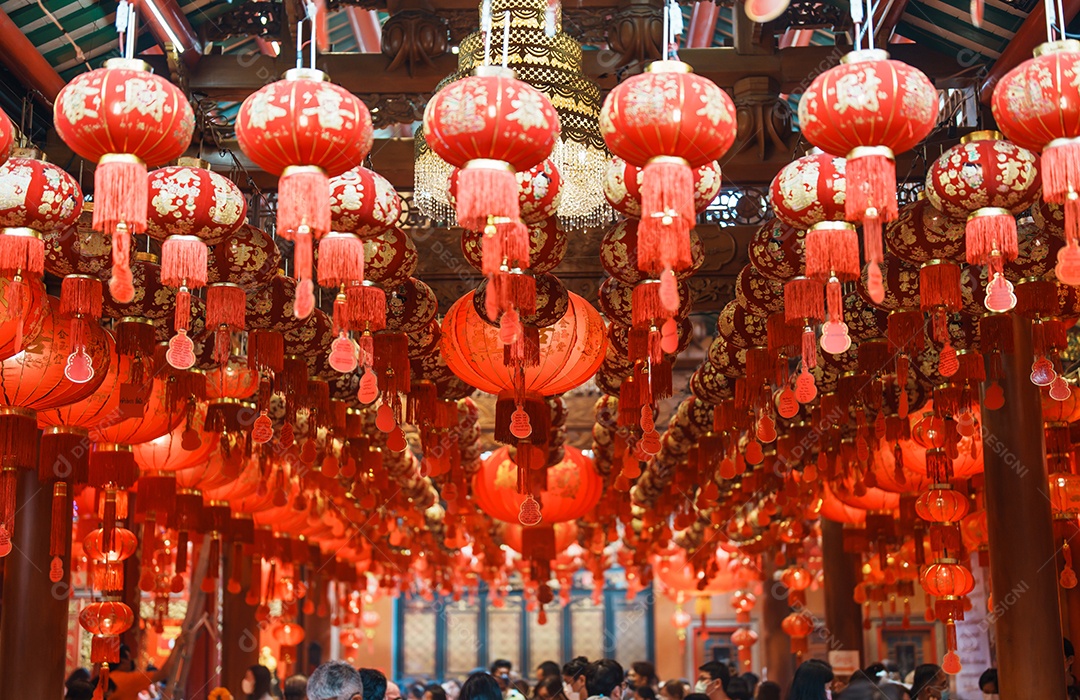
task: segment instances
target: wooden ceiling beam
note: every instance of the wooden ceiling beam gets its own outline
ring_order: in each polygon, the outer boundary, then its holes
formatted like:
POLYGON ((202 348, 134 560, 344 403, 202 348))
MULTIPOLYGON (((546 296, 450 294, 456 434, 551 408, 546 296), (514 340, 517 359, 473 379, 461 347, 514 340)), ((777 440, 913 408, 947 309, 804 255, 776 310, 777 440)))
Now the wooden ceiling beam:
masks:
MULTIPOLYGON (((781 49, 771 54, 740 55, 731 47, 693 48, 680 51, 680 58, 694 67, 695 72, 712 80, 722 87, 732 87, 737 80, 749 76, 765 76, 776 80, 782 93, 800 93, 817 74, 838 63, 845 51, 836 47, 805 46, 781 49)), ((402 93, 431 93, 443 78, 457 69, 457 55, 449 54, 434 59, 432 66, 417 66, 410 77, 404 71, 389 73, 385 70, 391 59, 381 54, 330 54, 320 56, 319 67, 327 72, 334 82, 357 94, 402 93)), ((293 66, 288 57, 214 55, 204 57, 187 78, 191 91, 222 101, 240 101, 293 66)), ((894 45, 889 47, 893 57, 917 67, 932 79, 949 77, 962 70, 956 59, 916 45, 894 45)), ((619 82, 616 70, 603 52, 585 51, 583 55, 583 72, 604 89, 611 89, 619 82)))
MULTIPOLYGON (((1046 41, 1046 16, 1045 7, 1042 2, 1038 2, 1009 42, 1000 56, 987 73, 979 89, 980 102, 984 105, 989 105, 997 82, 1004 77, 1014 68, 1032 57, 1035 48, 1046 41)), ((1062 11, 1065 25, 1069 23, 1080 13, 1080 0, 1062 0, 1062 11)))

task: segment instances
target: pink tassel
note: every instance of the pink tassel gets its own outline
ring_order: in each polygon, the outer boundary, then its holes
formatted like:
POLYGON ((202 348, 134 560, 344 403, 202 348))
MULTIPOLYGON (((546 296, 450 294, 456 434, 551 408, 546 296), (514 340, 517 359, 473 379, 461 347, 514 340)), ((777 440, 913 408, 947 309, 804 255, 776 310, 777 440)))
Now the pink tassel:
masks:
POLYGON ((1019 255, 1017 228, 1016 220, 1008 210, 997 208, 984 208, 976 211, 968 217, 965 232, 966 258, 970 264, 987 265, 992 255, 999 254, 1007 262, 1015 260, 1019 255))
POLYGON ((300 319, 307 318, 313 310, 315 305, 313 289, 313 283, 311 279, 312 267, 312 237, 310 232, 307 228, 302 228, 294 234, 294 272, 298 280, 294 302, 294 317, 300 319))
POLYGON ((204 242, 195 236, 169 236, 162 245, 161 283, 167 286, 176 287, 199 288, 205 286, 207 279, 207 269, 208 249, 204 242))
POLYGON ((0 234, 0 275, 5 277, 26 276, 37 278, 44 273, 44 243, 41 237, 29 229, 9 229, 0 234))
POLYGON ((846 281, 856 280, 860 273, 858 236, 853 225, 843 222, 823 222, 808 230, 805 237, 805 276, 826 280, 833 277, 846 281))
POLYGON ((458 173, 456 204, 457 221, 462 227, 477 231, 484 231, 491 217, 513 221, 520 220, 520 204, 517 181, 513 170, 507 162, 486 159, 469 161, 458 173))
POLYGON ((129 303, 133 300, 134 292, 130 268, 130 236, 134 233, 145 233, 147 225, 148 199, 147 169, 144 162, 133 156, 125 154, 107 154, 101 158, 95 170, 95 197, 92 224, 94 230, 110 233, 112 240, 112 278, 110 282, 110 291, 114 299, 121 303, 129 303))
MULTIPOLYGON (((279 181, 277 221, 277 233, 288 240, 293 240, 305 227, 311 237, 318 239, 329 233, 331 225, 330 194, 329 181, 326 174, 321 168, 314 166, 290 166, 285 169, 279 181)), ((306 278, 310 279, 310 255, 306 278)))
POLYGON ((689 233, 695 222, 693 171, 684 159, 661 156, 653 159, 642 170, 642 218, 638 231, 638 266, 643 271, 662 269, 682 270, 692 266, 692 257, 689 233))
POLYGON ((332 233, 321 238, 318 248, 318 279, 320 284, 324 286, 337 287, 352 282, 364 281, 364 243, 354 234, 332 233))

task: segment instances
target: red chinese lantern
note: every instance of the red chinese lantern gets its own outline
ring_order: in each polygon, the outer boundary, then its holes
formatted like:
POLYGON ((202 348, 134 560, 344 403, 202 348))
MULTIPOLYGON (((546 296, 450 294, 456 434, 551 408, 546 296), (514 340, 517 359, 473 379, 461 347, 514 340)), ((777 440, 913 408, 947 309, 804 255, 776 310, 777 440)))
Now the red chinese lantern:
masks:
POLYGON ((994 90, 991 106, 994 119, 1007 137, 1022 148, 1041 153, 1042 196, 1047 202, 1065 206, 1065 230, 1067 246, 1058 253, 1057 278, 1071 286, 1080 283, 1080 161, 1080 145, 1075 141, 1080 134, 1080 96, 1076 77, 1080 71, 1080 43, 1072 40, 1046 42, 1035 49, 1035 57, 1020 64, 999 81, 994 90))
MULTIPOLYGON (((528 265, 531 272, 537 275, 550 272, 561 263, 566 253, 570 237, 561 227, 556 216, 546 220, 528 227, 529 238, 528 265)), ((482 242, 485 235, 481 232, 463 230, 461 237, 462 251, 467 262, 478 271, 483 270, 482 253, 482 242)))
POLYGON ((340 175, 361 162, 369 153, 372 143, 371 114, 361 101, 350 92, 329 82, 325 72, 297 67, 286 72, 284 79, 265 86, 245 99, 236 118, 237 138, 242 151, 264 170, 280 176, 277 218, 277 234, 294 242, 294 269, 299 282, 294 312, 298 318, 306 318, 315 306, 311 276, 313 242, 332 231, 329 177, 340 175))
POLYGON ((77 220, 81 211, 82 193, 76 181, 61 168, 34 158, 12 157, 0 166, 0 277, 8 282, 5 297, 8 319, 17 321, 31 312, 29 280, 39 280, 44 270, 45 236, 65 231, 77 220))
MULTIPOLYGON (((642 214, 641 202, 642 168, 631 165, 619 157, 611 157, 604 179, 604 195, 613 208, 631 218, 640 219, 642 214)), ((721 168, 719 163, 714 161, 703 165, 694 170, 694 196, 695 212, 700 213, 706 210, 716 198, 722 188, 721 168)))
POLYGON ((485 274, 494 274, 505 249, 522 250, 528 243, 522 240, 524 231, 520 221, 519 187, 514 173, 531 169, 550 156, 560 129, 558 116, 548 98, 533 87, 516 79, 511 70, 493 66, 481 66, 472 75, 448 84, 429 101, 424 114, 424 134, 431 149, 449 164, 459 168, 456 207, 458 225, 468 229, 486 232, 485 247, 496 246, 485 256, 485 274))
POLYGON ((562 178, 553 161, 549 158, 526 171, 520 171, 516 173, 519 191, 520 217, 526 225, 538 224, 556 215, 561 199, 562 178))
POLYGON ((112 235, 113 257, 113 276, 108 285, 113 296, 119 302, 131 302, 133 288, 129 268, 131 234, 146 232, 148 207, 147 166, 171 161, 182 155, 190 142, 194 127, 193 112, 182 91, 167 80, 152 74, 148 65, 137 59, 117 58, 106 60, 104 67, 78 75, 61 90, 54 103, 54 123, 61 138, 77 155, 96 163, 94 196, 93 229, 112 235))
POLYGON ((930 169, 926 178, 926 195, 931 204, 950 216, 967 219, 965 242, 967 263, 987 266, 991 278, 987 286, 984 304, 989 311, 1003 312, 1011 310, 1016 302, 1011 283, 1004 276, 1004 264, 1013 261, 1019 254, 1015 215, 1031 207, 1040 189, 1034 154, 1005 140, 998 132, 980 131, 965 136, 958 145, 943 153, 930 169))
POLYGON ((946 626, 946 653, 941 667, 946 673, 954 675, 960 672, 962 668, 957 649, 956 621, 964 619, 964 598, 974 589, 974 578, 969 570, 954 559, 939 559, 924 569, 920 581, 926 593, 935 597, 934 610, 936 619, 944 621, 946 626))
POLYGON ((932 83, 919 71, 901 62, 889 59, 886 50, 857 50, 844 56, 841 64, 818 75, 804 93, 799 104, 800 129, 807 139, 827 153, 846 158, 845 219, 863 224, 864 259, 869 265, 869 291, 872 300, 879 301, 884 296, 879 265, 883 258, 881 226, 897 217, 895 154, 909 150, 925 138, 935 125, 938 111, 938 95, 932 83))
POLYGON ((134 444, 132 448, 136 462, 144 472, 162 471, 167 472, 179 471, 198 464, 207 462, 218 447, 219 442, 217 437, 203 432, 206 413, 206 404, 200 403, 193 406, 191 411, 187 413, 184 420, 180 421, 172 431, 166 434, 145 442, 134 444))
POLYGON ((15 289, 16 283, 0 276, 0 362, 20 352, 29 343, 33 342, 41 331, 45 318, 49 311, 44 284, 41 280, 29 280, 24 283, 27 291, 26 298, 16 299, 16 295, 22 295, 23 291, 15 289))
POLYGON ((782 620, 781 625, 782 631, 791 638, 791 650, 800 661, 802 657, 809 649, 807 638, 814 630, 814 622, 810 613, 805 611, 797 611, 789 614, 782 620))
MULTIPOLYGON (((561 553, 578 540, 578 528, 576 523, 572 521, 557 522, 550 525, 554 532, 555 552, 561 553)), ((504 543, 516 552, 523 553, 523 536, 524 526, 513 522, 505 525, 502 529, 502 535, 504 543)))
POLYGON ((924 192, 920 192, 916 200, 900 208, 898 218, 885 227, 884 236, 889 252, 907 262, 919 265, 935 259, 965 262, 963 234, 964 221, 952 218, 934 206, 924 192))
MULTIPOLYGON (((149 211, 147 219, 147 234, 162 242, 161 283, 177 290, 174 317, 174 329, 177 335, 171 339, 167 360, 175 369, 188 369, 195 363, 194 344, 189 335, 191 320, 190 289, 204 287, 208 280, 208 246, 221 243, 243 224, 247 207, 240 189, 230 180, 207 169, 206 163, 193 159, 181 158, 180 164, 153 171, 149 176, 149 211)), ((210 302, 209 316, 215 317, 214 327, 219 326, 221 316, 237 309, 243 304, 243 293, 239 287, 232 287, 238 294, 231 296, 220 294, 227 288, 217 287, 217 293, 207 295, 210 302)))
POLYGON ((222 242, 211 247, 208 253, 207 284, 229 283, 235 284, 250 294, 261 290, 271 283, 281 267, 281 257, 279 248, 271 236, 257 227, 244 223, 237 231, 222 242))
POLYGON ((693 169, 720 159, 733 144, 736 132, 735 107, 728 95, 708 79, 692 74, 689 64, 666 60, 651 63, 644 73, 624 81, 609 93, 601 110, 600 127, 609 151, 642 170, 642 215, 638 243, 638 261, 645 269, 662 269, 664 305, 672 312, 678 307, 678 293, 673 272, 692 266, 689 231, 695 224, 693 169))
POLYGON ((352 234, 364 239, 380 235, 396 226, 402 214, 402 200, 390 182, 378 173, 363 167, 356 167, 330 179, 331 229, 336 232, 352 234))
POLYGON ((822 153, 812 153, 795 160, 782 168, 770 185, 770 197, 776 217, 789 227, 806 230, 823 221, 845 221, 845 173, 846 161, 842 158, 832 156, 822 153))
POLYGON ((591 460, 576 448, 566 445, 564 461, 543 470, 524 470, 510 455, 510 447, 502 447, 494 452, 485 460, 474 480, 473 495, 479 507, 493 518, 510 523, 517 523, 528 501, 534 498, 539 502, 544 521, 549 524, 577 520, 591 511, 599 501, 602 489, 602 483, 591 460), (531 488, 519 481, 519 477, 531 482, 533 472, 543 478, 539 488, 531 488))
POLYGON ((305 638, 305 632, 303 627, 293 622, 284 622, 274 628, 273 633, 274 639, 284 646, 295 647, 300 645, 305 638))

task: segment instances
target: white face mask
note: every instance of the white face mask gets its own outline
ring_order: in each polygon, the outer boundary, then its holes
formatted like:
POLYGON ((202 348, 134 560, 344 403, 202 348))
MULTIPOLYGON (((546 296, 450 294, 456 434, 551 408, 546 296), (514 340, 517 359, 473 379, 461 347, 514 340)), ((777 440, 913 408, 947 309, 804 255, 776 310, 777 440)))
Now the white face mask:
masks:
POLYGON ((568 700, 579 700, 579 694, 573 689, 571 684, 564 682, 563 687, 563 692, 568 700))
POLYGON ((707 681, 698 680, 695 684, 694 689, 694 693, 704 694, 708 693, 709 682, 707 681))
POLYGON ((250 695, 254 692, 255 688, 254 680, 250 680, 246 678, 242 681, 241 688, 242 692, 246 695, 250 695))

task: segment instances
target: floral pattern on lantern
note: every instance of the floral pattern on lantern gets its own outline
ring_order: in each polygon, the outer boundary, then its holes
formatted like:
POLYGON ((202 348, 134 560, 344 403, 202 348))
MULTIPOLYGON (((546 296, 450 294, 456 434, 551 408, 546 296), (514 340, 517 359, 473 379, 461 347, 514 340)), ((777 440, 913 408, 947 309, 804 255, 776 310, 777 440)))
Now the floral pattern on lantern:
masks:
POLYGON ((330 186, 332 230, 343 233, 351 233, 365 239, 380 235, 395 226, 401 218, 403 202, 391 183, 378 173, 363 167, 355 167, 331 179, 330 186))

